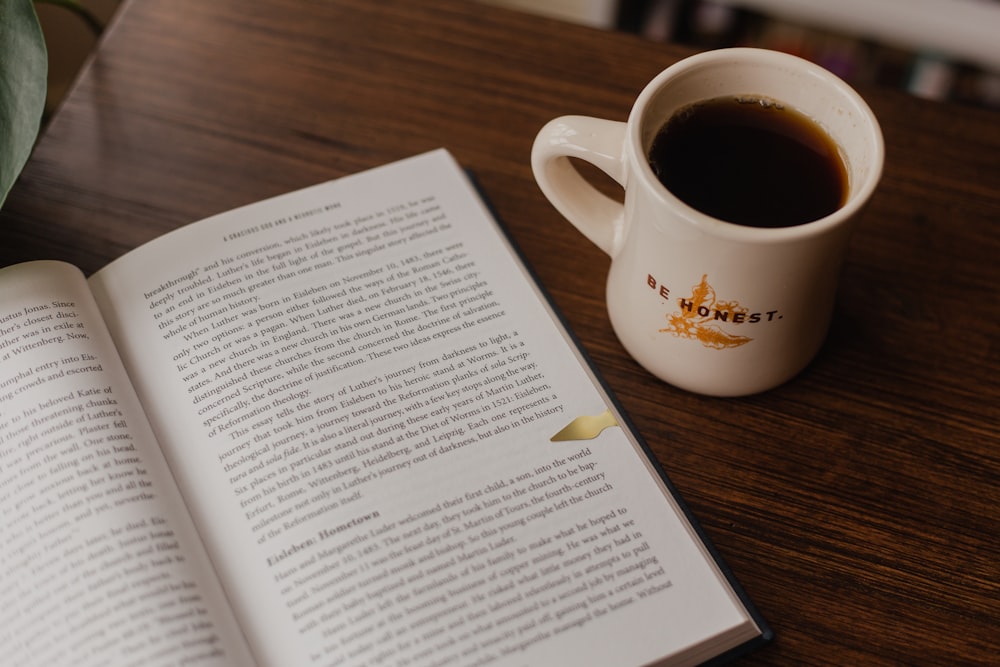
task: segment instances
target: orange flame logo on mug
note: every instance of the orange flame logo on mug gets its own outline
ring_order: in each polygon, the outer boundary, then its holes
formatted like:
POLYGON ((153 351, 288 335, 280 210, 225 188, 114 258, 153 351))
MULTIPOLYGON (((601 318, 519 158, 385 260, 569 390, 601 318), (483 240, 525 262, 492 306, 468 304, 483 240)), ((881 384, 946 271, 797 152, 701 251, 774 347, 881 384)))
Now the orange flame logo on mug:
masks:
MULTIPOLYGON (((697 340, 705 347, 719 349, 737 347, 753 341, 751 337, 729 333, 721 328, 719 323, 730 323, 734 325, 750 324, 781 319, 778 311, 752 312, 735 301, 722 301, 718 299, 714 288, 709 284, 707 274, 704 274, 699 284, 693 286, 691 296, 677 298, 678 310, 665 315, 668 325, 658 331, 662 333, 668 333, 676 337, 697 340)), ((658 285, 653 275, 647 275, 647 284, 654 289, 658 289, 659 296, 669 297, 669 289, 664 285, 658 285)))

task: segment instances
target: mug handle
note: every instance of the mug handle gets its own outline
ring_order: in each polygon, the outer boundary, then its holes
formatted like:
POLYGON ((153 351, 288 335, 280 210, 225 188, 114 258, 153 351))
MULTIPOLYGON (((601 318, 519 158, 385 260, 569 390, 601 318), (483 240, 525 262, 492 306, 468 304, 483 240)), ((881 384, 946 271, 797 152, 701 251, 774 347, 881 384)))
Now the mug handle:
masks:
POLYGON ((624 206, 589 184, 570 162, 570 157, 578 158, 594 165, 624 188, 625 184, 625 165, 624 146, 627 123, 582 116, 563 116, 549 121, 539 132, 532 147, 531 162, 535 179, 543 193, 558 211, 592 242, 611 257, 616 255, 624 239, 624 206))

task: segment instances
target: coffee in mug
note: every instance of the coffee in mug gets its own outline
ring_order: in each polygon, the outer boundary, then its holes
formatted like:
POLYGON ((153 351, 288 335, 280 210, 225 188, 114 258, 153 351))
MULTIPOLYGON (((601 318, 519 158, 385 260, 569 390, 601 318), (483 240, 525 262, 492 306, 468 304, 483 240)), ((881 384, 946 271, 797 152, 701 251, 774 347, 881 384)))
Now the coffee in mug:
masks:
POLYGON ((692 104, 678 111, 666 121, 654 138, 648 154, 649 163, 660 182, 686 204, 720 220, 753 227, 786 227, 817 220, 836 211, 844 202, 847 191, 847 173, 838 147, 822 128, 799 111, 777 100, 755 96, 725 96, 692 104))
POLYGON ((627 352, 655 376, 682 389, 717 396, 738 396, 768 390, 791 379, 807 365, 822 345, 832 316, 839 273, 851 231, 880 180, 885 152, 881 131, 872 111, 854 90, 830 72, 801 58, 765 49, 737 48, 703 52, 670 66, 651 81, 638 96, 626 123, 577 115, 554 118, 539 131, 532 149, 531 164, 538 186, 558 211, 611 258, 605 292, 611 326, 627 352), (624 189, 623 203, 594 188, 575 168, 570 158, 585 160, 606 173, 624 189))

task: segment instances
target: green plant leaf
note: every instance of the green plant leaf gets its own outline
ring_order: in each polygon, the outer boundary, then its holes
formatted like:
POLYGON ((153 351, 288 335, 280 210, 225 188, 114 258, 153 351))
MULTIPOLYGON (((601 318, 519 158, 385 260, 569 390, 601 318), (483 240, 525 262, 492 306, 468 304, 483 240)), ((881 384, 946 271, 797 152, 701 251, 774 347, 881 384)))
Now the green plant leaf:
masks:
POLYGON ((0 0, 0 207, 19 175, 33 148, 39 129, 47 91, 47 52, 43 34, 31 0, 0 0))

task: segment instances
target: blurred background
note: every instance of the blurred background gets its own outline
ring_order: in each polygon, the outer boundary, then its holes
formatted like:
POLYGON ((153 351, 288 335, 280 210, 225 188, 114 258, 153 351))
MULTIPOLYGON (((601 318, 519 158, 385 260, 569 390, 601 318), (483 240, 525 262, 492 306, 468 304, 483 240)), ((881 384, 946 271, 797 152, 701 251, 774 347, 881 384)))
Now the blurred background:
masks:
POLYGON ((820 64, 851 82, 874 83, 899 88, 921 97, 1000 109, 1000 1, 988 0, 486 0, 494 4, 510 6, 600 28, 633 32, 652 40, 669 41, 703 49, 731 46, 756 46, 794 53, 820 64))
MULTIPOLYGON (((794 53, 821 64, 852 83, 871 83, 894 87, 925 98, 1000 109, 1000 0, 466 0, 504 6, 602 29, 631 32, 650 40, 674 42, 701 49, 729 46, 756 46, 794 53)), ((98 39, 75 15, 52 5, 38 4, 38 11, 50 50, 49 111, 55 109, 98 39)), ((95 16, 106 23, 117 9, 120 0, 82 0, 95 16)))

